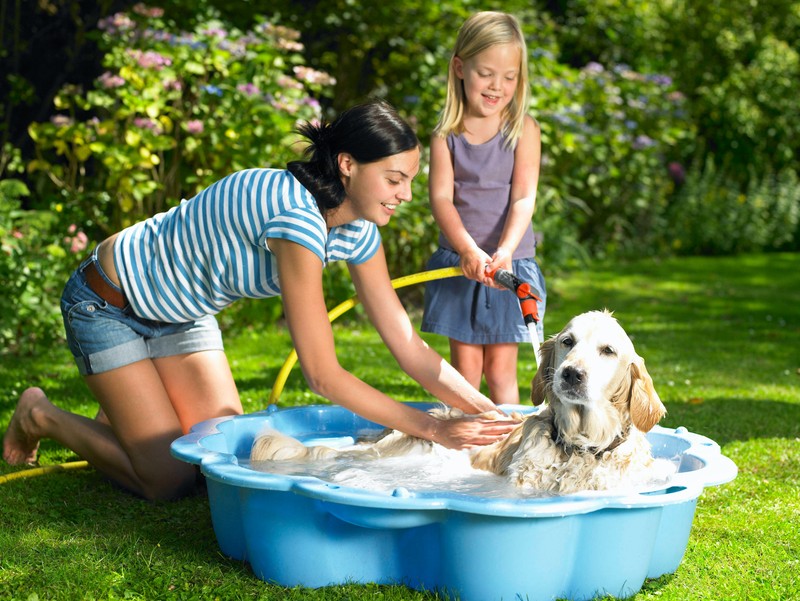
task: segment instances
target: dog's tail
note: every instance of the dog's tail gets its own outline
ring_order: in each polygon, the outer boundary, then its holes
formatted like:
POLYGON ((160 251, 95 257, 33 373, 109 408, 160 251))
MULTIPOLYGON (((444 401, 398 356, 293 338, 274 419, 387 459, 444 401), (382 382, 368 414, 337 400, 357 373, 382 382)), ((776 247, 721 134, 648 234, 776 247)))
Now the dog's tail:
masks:
POLYGON ((251 449, 250 458, 251 462, 270 461, 278 461, 301 460, 308 458, 309 452, 309 448, 304 445, 299 441, 270 428, 260 433, 254 441, 251 449))

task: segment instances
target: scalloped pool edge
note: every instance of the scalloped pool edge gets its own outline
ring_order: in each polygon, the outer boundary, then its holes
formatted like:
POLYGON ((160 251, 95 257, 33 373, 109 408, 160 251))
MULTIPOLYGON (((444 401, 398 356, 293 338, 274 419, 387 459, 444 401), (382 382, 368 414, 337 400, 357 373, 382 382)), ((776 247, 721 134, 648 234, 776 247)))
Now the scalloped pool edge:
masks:
MULTIPOLYGON (((436 590, 462 601, 523 598, 528 600, 563 598, 587 600, 606 593, 624 598, 638 592, 645 580, 677 571, 687 546, 697 500, 705 487, 719 485, 734 479, 738 469, 713 440, 680 428, 670 429, 657 426, 648 434, 655 456, 680 458, 680 468, 666 489, 639 494, 609 494, 590 492, 558 497, 527 499, 490 499, 444 492, 419 494, 399 488, 390 494, 338 486, 312 477, 268 474, 239 465, 239 458, 248 458, 253 439, 265 425, 301 439, 346 436, 381 427, 333 404, 280 409, 273 405, 261 412, 204 421, 171 445, 174 457, 199 466, 206 478, 213 526, 221 551, 231 558, 249 562, 257 578, 286 586, 318 587, 351 583, 403 584, 415 589, 436 590)), ((410 403, 424 411, 431 403, 410 403)), ((522 412, 537 411, 523 405, 522 412)))

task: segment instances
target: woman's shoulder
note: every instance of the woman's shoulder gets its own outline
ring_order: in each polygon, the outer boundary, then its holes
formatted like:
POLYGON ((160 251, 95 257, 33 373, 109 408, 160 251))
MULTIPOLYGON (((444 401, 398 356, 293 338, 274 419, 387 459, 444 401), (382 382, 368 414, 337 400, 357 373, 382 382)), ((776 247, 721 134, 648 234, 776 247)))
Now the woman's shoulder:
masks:
POLYGON ((282 169, 278 169, 258 167, 256 168, 248 168, 232 172, 217 180, 211 187, 220 185, 227 186, 233 185, 250 187, 259 185, 266 182, 273 181, 277 178, 285 177, 286 171, 282 169))
POLYGON ((299 180, 286 169, 264 168, 259 167, 244 169, 230 174, 215 184, 225 198, 238 202, 250 203, 254 206, 267 207, 268 215, 273 216, 291 211, 298 212, 308 211, 318 212, 317 206, 311 193, 299 180))

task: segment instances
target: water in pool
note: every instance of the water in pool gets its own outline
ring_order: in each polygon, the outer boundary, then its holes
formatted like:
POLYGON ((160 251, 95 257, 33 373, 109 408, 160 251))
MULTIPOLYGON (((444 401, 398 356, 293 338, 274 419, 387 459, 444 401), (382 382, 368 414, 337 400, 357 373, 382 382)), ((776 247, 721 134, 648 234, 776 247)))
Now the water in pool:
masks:
MULTIPOLYGON (((399 457, 365 458, 351 456, 309 461, 266 461, 251 463, 246 459, 240 459, 239 464, 258 471, 288 476, 313 477, 335 485, 391 494, 395 489, 403 488, 416 493, 448 492, 488 498, 524 498, 547 497, 553 495, 532 489, 518 487, 509 482, 507 478, 472 468, 468 452, 452 450, 437 446, 432 451, 413 453, 399 457)), ((678 468, 679 458, 670 459, 658 458, 653 470, 654 478, 646 482, 631 483, 631 487, 620 489, 614 492, 642 492, 664 488, 678 468)), ((333 445, 345 450, 353 447, 337 445, 335 440, 333 445)))

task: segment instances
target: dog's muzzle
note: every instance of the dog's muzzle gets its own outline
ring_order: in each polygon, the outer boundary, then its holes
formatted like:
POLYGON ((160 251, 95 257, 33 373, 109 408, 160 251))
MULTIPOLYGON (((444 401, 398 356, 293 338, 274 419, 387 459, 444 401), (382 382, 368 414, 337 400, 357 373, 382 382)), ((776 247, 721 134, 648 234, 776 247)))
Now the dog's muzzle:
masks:
POLYGON ((586 370, 570 365, 564 365, 556 372, 555 387, 556 391, 560 396, 566 400, 572 400, 578 403, 584 403, 586 399, 586 385, 588 377, 586 370))

